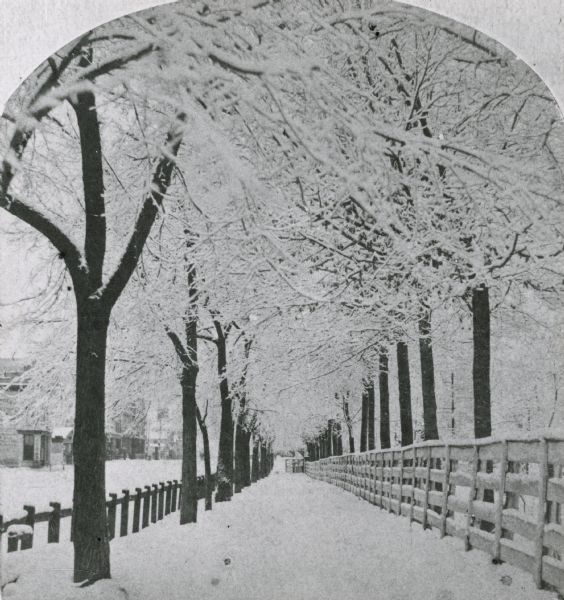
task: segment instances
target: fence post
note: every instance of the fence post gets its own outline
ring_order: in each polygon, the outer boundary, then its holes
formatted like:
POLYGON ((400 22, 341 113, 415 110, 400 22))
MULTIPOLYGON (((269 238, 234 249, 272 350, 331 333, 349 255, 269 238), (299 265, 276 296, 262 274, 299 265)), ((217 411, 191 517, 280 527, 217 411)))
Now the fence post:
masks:
POLYGON ((414 445, 413 449, 412 468, 413 468, 412 485, 412 490, 410 502, 410 507, 409 520, 411 524, 414 519, 415 495, 415 491, 417 486, 416 484, 417 480, 416 476, 417 462, 417 449, 414 445))
POLYGON ((167 479, 166 485, 165 506, 165 515, 166 515, 170 514, 171 510, 171 503, 172 485, 172 481, 168 480, 167 479))
POLYGON ((501 562, 500 558, 503 514, 506 479, 508 455, 508 444, 507 440, 504 440, 501 445, 500 476, 500 482, 496 507, 495 524, 493 559, 494 564, 498 564, 501 562))
POLYGON ((468 501, 467 512, 466 535, 464 539, 464 547, 465 551, 469 551, 471 547, 470 541, 470 537, 473 515, 473 503, 476 489, 476 485, 479 457, 479 449, 477 445, 474 445, 474 451, 472 463, 471 483, 468 501))
POLYGON ((132 528, 132 533, 138 532, 140 528, 140 514, 142 494, 142 489, 138 487, 135 488, 136 494, 134 501, 133 521, 132 528))
POLYGON ((149 518, 151 499, 151 486, 145 485, 144 487, 146 491, 144 493, 143 509, 142 522, 142 528, 145 528, 149 526, 149 518))
POLYGON ((398 510, 397 514, 402 517, 401 509, 402 499, 403 477, 404 449, 403 451, 403 447, 400 452, 400 463, 399 467, 400 471, 399 476, 399 483, 398 506, 398 510))
POLYGON ((159 482, 158 505, 158 520, 162 520, 164 515, 164 503, 165 483, 163 482, 159 482))
POLYGON ((427 527, 427 516, 429 501, 430 476, 431 474, 431 448, 430 445, 427 449, 426 462, 426 477, 424 491, 424 500, 422 522, 422 528, 425 530, 427 527))
POLYGON ((178 480, 174 479, 173 482, 172 494, 171 505, 171 511, 174 512, 177 510, 177 498, 178 484, 178 480))
POLYGON ((49 518, 48 523, 48 543, 59 543, 60 533, 60 520, 61 504, 57 502, 51 502, 48 504, 52 507, 52 511, 49 518))
POLYGON ((546 438, 541 438, 539 446, 539 478, 538 501, 537 527, 535 543, 535 555, 534 578, 536 586, 540 589, 542 586, 542 574, 544 547, 545 511, 545 506, 547 494, 548 472, 548 446, 546 438))
POLYGON ((388 512, 391 513, 392 511, 392 498, 393 476, 393 470, 394 456, 395 452, 393 450, 389 453, 390 457, 388 464, 389 464, 389 480, 388 503, 388 512))
POLYGON ((381 450, 380 455, 380 508, 383 509, 384 507, 383 499, 384 497, 384 472, 385 456, 385 452, 381 450))
POLYGON ((127 536, 128 531, 129 509, 129 500, 130 494, 128 489, 123 489, 122 492, 124 495, 121 501, 120 526, 120 537, 127 536))
MULTIPOLYGON (((35 524, 35 507, 30 505, 24 505, 24 509, 27 513, 25 520, 25 524, 33 529, 35 524)), ((33 532, 30 534, 25 534, 21 536, 21 543, 20 550, 28 549, 32 548, 33 544, 33 532)))
POLYGON ((446 531, 448 508, 448 500, 450 485, 451 459, 450 461, 450 446, 446 443, 445 450, 445 473, 443 486, 442 511, 441 517, 440 536, 441 538, 446 535, 446 531))
POLYGON ((152 498, 151 505, 151 521, 152 523, 156 523, 157 519, 157 512, 158 490, 158 485, 156 484, 152 484, 152 486, 153 490, 151 494, 152 498))
POLYGON ((376 451, 374 450, 370 455, 369 469, 370 487, 370 491, 371 491, 369 500, 372 504, 376 504, 376 451))
POLYGON ((108 504, 108 523, 109 539, 112 540, 115 536, 116 511, 117 501, 117 494, 111 492, 109 495, 111 499, 108 504))
POLYGON ((13 552, 18 550, 19 542, 19 536, 17 535, 11 535, 8 531, 7 540, 7 552, 13 552))

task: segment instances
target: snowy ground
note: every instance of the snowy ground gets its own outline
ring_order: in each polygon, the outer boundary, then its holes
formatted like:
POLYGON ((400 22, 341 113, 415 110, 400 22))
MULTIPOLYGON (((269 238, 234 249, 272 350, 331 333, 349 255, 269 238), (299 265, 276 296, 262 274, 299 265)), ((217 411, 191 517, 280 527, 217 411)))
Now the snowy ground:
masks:
MULTIPOLYGON (((37 513, 49 509, 49 502, 60 502, 63 507, 71 507, 72 503, 74 470, 72 466, 66 466, 64 470, 60 467, 52 470, 21 467, 17 468, 0 467, 0 512, 6 521, 20 515, 24 504, 35 505, 37 513)), ((128 489, 134 494, 135 487, 181 478, 181 460, 115 460, 106 462, 106 491, 121 494, 121 489, 128 489)))
POLYGON ((4 599, 25 600, 122 600, 186 599, 211 600, 351 600, 371 598, 381 600, 542 600, 553 600, 556 594, 536 590, 530 575, 507 565, 494 566, 487 555, 479 551, 464 552, 461 541, 449 538, 439 540, 435 534, 385 512, 340 489, 298 474, 275 473, 235 497, 232 502, 215 506, 211 513, 201 512, 199 524, 180 527, 174 515, 141 532, 112 542, 112 561, 113 581, 100 582, 89 588, 79 589, 71 585, 72 548, 69 543, 5 555, 4 599))

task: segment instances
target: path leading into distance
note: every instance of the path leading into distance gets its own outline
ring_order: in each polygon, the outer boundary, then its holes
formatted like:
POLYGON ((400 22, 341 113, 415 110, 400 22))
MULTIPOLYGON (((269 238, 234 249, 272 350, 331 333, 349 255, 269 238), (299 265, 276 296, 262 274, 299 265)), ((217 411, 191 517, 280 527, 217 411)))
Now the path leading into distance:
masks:
MULTIPOLYGON (((201 511, 199 524, 179 527, 175 514, 139 533, 112 541, 112 582, 101 582, 80 592, 69 583, 72 563, 72 547, 68 544, 43 548, 42 569, 22 574, 11 597, 18 600, 54 599, 119 600, 323 600, 525 600, 555 599, 555 594, 536 590, 531 576, 508 565, 494 566, 486 554, 476 550, 465 553, 460 540, 450 538, 438 539, 436 532, 423 532, 420 526, 394 516, 334 486, 309 479, 306 475, 279 473, 276 469, 270 476, 207 513, 201 511), (59 569, 59 575, 55 578, 51 569, 59 569)), ((28 561, 37 550, 16 553, 28 561)))

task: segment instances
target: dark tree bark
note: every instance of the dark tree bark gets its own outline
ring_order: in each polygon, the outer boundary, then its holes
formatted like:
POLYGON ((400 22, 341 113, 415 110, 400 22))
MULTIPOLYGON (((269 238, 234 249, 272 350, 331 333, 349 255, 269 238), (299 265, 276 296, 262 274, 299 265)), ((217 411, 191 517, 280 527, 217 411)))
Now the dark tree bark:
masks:
POLYGON ((221 417, 217 472, 217 483, 216 502, 229 501, 233 494, 233 441, 234 427, 232 413, 232 399, 230 394, 226 371, 227 365, 227 359, 226 336, 219 321, 215 320, 214 324, 217 335, 217 349, 218 355, 217 368, 220 379, 221 417))
POLYGON ((367 418, 368 422, 367 441, 367 449, 371 450, 375 449, 375 398, 374 381, 371 376, 367 386, 367 418))
POLYGON ((246 484, 246 474, 248 470, 248 439, 247 435, 248 419, 248 415, 246 397, 246 389, 247 371, 251 348, 252 340, 245 340, 245 363, 239 385, 238 398, 239 396, 239 411, 235 434, 235 470, 234 475, 235 493, 240 493, 246 484))
POLYGON ((243 487, 244 473, 244 452, 245 454, 244 445, 244 429, 245 425, 244 420, 244 415, 240 413, 237 419, 237 423, 235 433, 235 455, 234 459, 235 463, 234 474, 234 489, 235 493, 240 493, 243 487))
POLYGON ((182 464, 182 482, 180 508, 180 524, 192 523, 197 521, 197 508, 198 504, 197 481, 197 416, 196 389, 197 367, 191 368, 184 366, 181 379, 182 393, 183 441, 182 464))
MULTIPOLYGON (((110 577, 110 553, 106 519, 105 464, 105 364, 107 341, 107 332, 111 310, 127 284, 136 265, 172 178, 172 162, 167 158, 160 161, 154 174, 152 190, 145 199, 126 249, 118 265, 103 289, 102 277, 106 246, 106 228, 101 138, 94 94, 85 92, 78 95, 74 106, 80 137, 85 215, 85 254, 86 270, 76 262, 79 255, 69 240, 52 225, 43 232, 40 220, 35 227, 47 236, 59 250, 72 277, 77 308, 77 355, 75 421, 73 441, 74 466, 73 516, 74 582, 91 581, 110 577)), ((167 144, 171 153, 177 154, 181 136, 176 132, 168 135, 167 144)))
POLYGON ((253 435, 252 444, 252 458, 251 479, 252 483, 258 482, 259 476, 259 440, 257 436, 253 435))
POLYGON ((334 425, 334 439, 335 455, 340 456, 343 454, 342 438, 342 434, 341 423, 337 422, 334 425))
POLYGON ((408 348, 406 342, 398 342, 396 346, 397 351, 398 378, 400 411, 401 441, 402 446, 410 446, 413 442, 413 428, 411 402, 411 397, 410 374, 408 356, 408 348))
POLYGON ((189 313, 184 322, 184 343, 177 334, 167 328, 167 334, 171 341, 182 366, 181 378, 182 400, 182 464, 181 468, 182 480, 180 508, 180 524, 192 523, 197 521, 198 496, 197 473, 197 431, 199 419, 199 412, 196 396, 196 387, 199 368, 198 363, 197 328, 196 304, 197 292, 195 280, 196 274, 194 266, 190 264, 186 256, 186 273, 189 291, 188 296, 189 313))
POLYGON ((388 364, 388 356, 386 352, 381 352, 379 356, 379 383, 380 405, 380 445, 382 449, 390 448, 390 418, 389 403, 388 364))
POLYGON ((110 577, 110 554, 108 533, 106 523, 105 462, 105 371, 107 331, 109 322, 109 311, 100 308, 99 303, 86 301, 78 306, 75 424, 73 442, 74 476, 73 515, 72 523, 74 548, 74 578, 76 582, 110 577))
POLYGON ((333 428, 334 424, 334 420, 328 420, 327 431, 327 438, 328 450, 327 454, 329 457, 335 455, 334 434, 334 430, 333 428))
MULTIPOLYGON (((476 438, 491 437, 490 357, 490 318, 489 291, 486 285, 472 289, 473 339, 473 378, 474 400, 474 425, 476 438)), ((494 491, 489 489, 484 489, 482 496, 484 502, 494 503, 494 491)), ((481 530, 492 531, 493 525, 485 520, 477 523, 481 530)), ((493 461, 486 461, 486 472, 493 472, 493 461)))
POLYGON ((343 411, 345 422, 347 428, 349 441, 349 452, 354 454, 355 450, 355 445, 353 432, 352 421, 350 416, 349 405, 347 401, 343 400, 343 411))
POLYGON ((360 452, 365 452, 367 449, 368 418, 368 393, 366 387, 367 386, 363 386, 362 398, 361 415, 361 421, 360 444, 360 452))
POLYGON ((473 338, 473 378, 474 400, 474 425, 476 438, 490 437, 491 433, 490 360, 490 318, 489 291, 487 287, 483 286, 472 289, 473 338))
POLYGON ((431 314, 428 309, 424 309, 424 312, 419 321, 419 342, 421 369, 423 410, 424 426, 424 440, 431 440, 439 438, 437 421, 434 370, 434 364, 431 333, 431 314))
POLYGON ((250 430, 246 430, 243 434, 243 480, 242 482, 243 488, 251 485, 250 443, 251 443, 251 434, 250 430))
POLYGON ((205 510, 212 510, 212 499, 214 486, 212 478, 211 463, 209 436, 206 421, 206 417, 202 415, 197 407, 197 416, 199 428, 202 435, 204 458, 205 484, 205 510))
POLYGON ((265 442, 261 440, 260 449, 260 477, 263 478, 267 476, 268 472, 268 457, 267 446, 265 442))
POLYGON ((182 369, 180 381, 182 393, 182 423, 183 427, 182 444, 182 464, 181 468, 182 480, 180 511, 180 524, 196 522, 197 518, 197 436, 198 408, 196 398, 196 385, 198 372, 197 353, 196 320, 192 319, 185 322, 185 331, 186 341, 184 345, 177 334, 167 329, 167 333, 173 344, 176 352, 181 361, 182 369))
MULTIPOLYGON (((144 198, 125 251, 106 285, 101 285, 106 249, 106 227, 101 135, 94 93, 83 90, 71 103, 76 115, 80 141, 85 223, 83 254, 59 226, 37 209, 11 194, 9 190, 15 173, 11 159, 2 161, 0 192, 0 207, 35 229, 50 241, 64 261, 73 282, 77 313, 76 389, 73 449, 75 459, 73 503, 74 582, 93 581, 110 577, 110 556, 106 517, 105 469, 105 362, 108 323, 112 308, 127 284, 136 265, 172 178, 173 164, 169 157, 177 155, 182 135, 181 127, 175 127, 167 137, 167 148, 154 173, 150 190, 144 198)), ((91 51, 83 53, 87 40, 84 35, 62 55, 30 103, 33 108, 27 122, 39 122, 49 114, 53 107, 52 103, 35 102, 59 85, 60 78, 77 56, 81 56, 78 67, 91 68, 91 51)), ((92 81, 153 51, 153 45, 149 44, 130 55, 104 62, 83 72, 82 81, 92 81)), ((22 158, 34 129, 24 124, 16 128, 9 146, 15 158, 22 158)), ((178 115, 179 123, 185 120, 185 115, 178 115)))

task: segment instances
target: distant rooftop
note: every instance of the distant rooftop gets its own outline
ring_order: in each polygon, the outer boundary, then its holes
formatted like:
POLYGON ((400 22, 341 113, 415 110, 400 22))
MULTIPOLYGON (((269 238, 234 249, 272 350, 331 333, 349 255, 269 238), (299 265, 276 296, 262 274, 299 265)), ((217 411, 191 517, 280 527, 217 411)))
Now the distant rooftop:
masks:
POLYGON ((29 359, 25 359, 5 358, 0 357, 0 375, 14 374, 13 375, 19 374, 28 369, 32 366, 33 361, 29 359))

